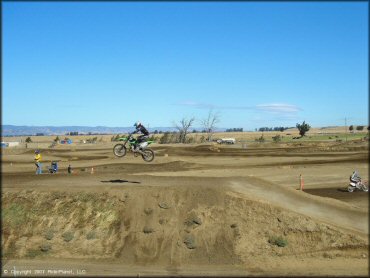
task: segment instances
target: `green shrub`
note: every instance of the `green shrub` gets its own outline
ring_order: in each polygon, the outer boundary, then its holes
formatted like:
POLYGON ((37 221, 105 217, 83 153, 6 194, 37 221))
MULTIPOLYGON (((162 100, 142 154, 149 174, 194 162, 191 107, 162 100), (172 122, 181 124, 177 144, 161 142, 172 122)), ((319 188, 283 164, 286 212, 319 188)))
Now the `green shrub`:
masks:
POLYGON ((165 144, 169 143, 169 141, 170 137, 169 139, 170 132, 165 132, 162 136, 159 141, 160 144, 165 144))
POLYGON ((91 240, 96 238, 96 235, 95 231, 91 231, 87 233, 86 238, 87 240, 91 240))
POLYGON ((283 138, 279 135, 274 136, 272 138, 274 143, 275 141, 276 143, 281 141, 282 139, 283 138))
POLYGON ((26 208, 21 204, 14 203, 10 205, 10 206, 2 208, 2 216, 3 224, 9 226, 13 228, 16 228, 25 223, 28 219, 28 213, 26 208))
POLYGON ((34 258, 43 254, 43 250, 42 252, 41 249, 29 249, 25 255, 26 258, 34 258))
POLYGON ((268 242, 271 244, 276 245, 280 247, 284 247, 287 246, 288 243, 287 240, 281 237, 280 237, 273 236, 269 238, 268 242))
POLYGON ((195 142, 195 138, 193 137, 187 137, 185 143, 194 143, 195 142))
POLYGON ((265 137, 264 139, 263 133, 259 138, 255 139, 256 142, 260 142, 261 143, 265 142, 265 137))
POLYGON ((46 236, 44 237, 48 240, 51 240, 54 236, 54 231, 49 229, 49 230, 46 231, 44 236, 46 236))
POLYGON ((72 240, 74 238, 74 234, 70 231, 66 232, 61 236, 64 238, 64 241, 68 242, 72 240))
POLYGON ((47 244, 42 244, 40 247, 40 251, 45 252, 47 252, 51 250, 51 245, 47 244))
POLYGON ((200 143, 202 143, 206 142, 206 137, 203 135, 202 135, 199 140, 200 143))

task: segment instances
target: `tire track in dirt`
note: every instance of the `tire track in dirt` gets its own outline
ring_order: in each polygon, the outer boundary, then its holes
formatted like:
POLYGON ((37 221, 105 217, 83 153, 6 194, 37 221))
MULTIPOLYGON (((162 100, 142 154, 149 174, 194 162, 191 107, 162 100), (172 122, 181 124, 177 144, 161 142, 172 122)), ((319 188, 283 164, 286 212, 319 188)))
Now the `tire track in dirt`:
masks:
POLYGON ((317 199, 321 197, 319 197, 308 195, 303 192, 281 187, 280 185, 271 183, 259 178, 252 177, 229 181, 230 186, 236 191, 248 196, 253 195, 258 198, 268 201, 283 208, 306 215, 337 226, 346 230, 353 230, 367 237, 369 232, 368 221, 369 214, 367 212, 359 211, 348 206, 342 206, 326 199, 324 200, 317 199))

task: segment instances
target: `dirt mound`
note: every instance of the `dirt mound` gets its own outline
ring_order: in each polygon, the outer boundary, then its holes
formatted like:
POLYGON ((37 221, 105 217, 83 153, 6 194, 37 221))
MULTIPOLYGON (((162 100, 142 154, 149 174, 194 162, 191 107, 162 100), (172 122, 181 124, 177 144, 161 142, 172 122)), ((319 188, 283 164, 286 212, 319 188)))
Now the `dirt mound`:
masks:
POLYGON ((2 195, 2 216, 3 222, 2 239, 3 255, 4 259, 19 258, 108 258, 120 260, 125 264, 135 263, 142 264, 159 264, 167 266, 237 264, 257 265, 262 261, 282 256, 303 258, 321 256, 326 258, 345 257, 362 258, 368 251, 368 243, 353 234, 340 231, 329 225, 316 222, 307 217, 253 200, 249 200, 225 187, 187 186, 183 188, 130 186, 114 194, 81 192, 80 193, 23 191, 16 193, 7 192, 2 195))

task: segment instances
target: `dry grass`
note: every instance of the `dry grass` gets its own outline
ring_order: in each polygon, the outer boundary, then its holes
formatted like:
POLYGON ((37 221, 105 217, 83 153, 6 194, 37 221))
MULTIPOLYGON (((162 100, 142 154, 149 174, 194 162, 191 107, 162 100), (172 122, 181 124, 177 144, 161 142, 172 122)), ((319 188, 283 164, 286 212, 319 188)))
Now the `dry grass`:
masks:
MULTIPOLYGON (((247 131, 245 132, 218 132, 214 133, 213 137, 232 137, 238 140, 253 140, 258 137, 263 133, 258 131, 247 131)), ((117 134, 111 134, 107 135, 84 135, 72 136, 58 135, 61 140, 67 137, 72 139, 74 143, 78 143, 82 140, 93 139, 91 138, 97 137, 97 143, 92 145, 98 145, 104 143, 111 142, 111 138, 117 134)), ((312 136, 322 134, 346 134, 346 130, 349 136, 348 128, 347 131, 344 126, 339 126, 337 127, 323 127, 325 128, 312 127, 308 133, 307 131, 307 136, 312 136)), ((266 137, 272 137, 276 135, 281 135, 283 136, 288 134, 291 136, 299 136, 298 129, 294 128, 286 130, 282 132, 276 131, 263 132, 266 137)), ((51 136, 31 136, 32 142, 37 143, 49 143, 51 144, 56 137, 56 135, 51 136)), ((25 139, 29 136, 17 136, 13 137, 2 137, 1 140, 6 142, 13 141, 25 142, 25 139)), ((189 136, 196 137, 201 137, 205 133, 190 133, 189 136)), ((354 131, 354 134, 367 134, 366 126, 363 131, 354 131)), ((156 139, 160 138, 164 134, 153 134, 156 139)))

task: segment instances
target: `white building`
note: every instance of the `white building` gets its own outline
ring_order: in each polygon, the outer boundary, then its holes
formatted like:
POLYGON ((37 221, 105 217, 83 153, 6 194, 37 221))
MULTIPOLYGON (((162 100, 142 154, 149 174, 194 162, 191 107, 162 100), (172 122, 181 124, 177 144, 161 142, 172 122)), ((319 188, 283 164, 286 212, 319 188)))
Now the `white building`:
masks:
POLYGON ((19 142, 6 142, 8 145, 8 147, 14 147, 19 146, 19 142))

